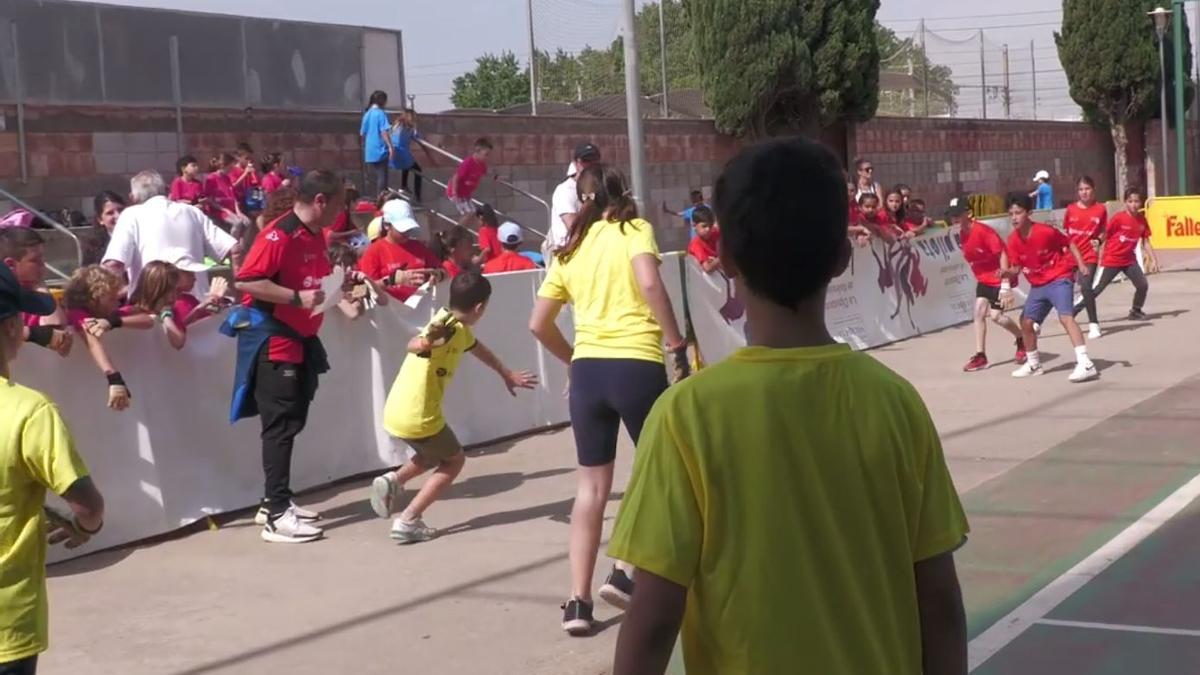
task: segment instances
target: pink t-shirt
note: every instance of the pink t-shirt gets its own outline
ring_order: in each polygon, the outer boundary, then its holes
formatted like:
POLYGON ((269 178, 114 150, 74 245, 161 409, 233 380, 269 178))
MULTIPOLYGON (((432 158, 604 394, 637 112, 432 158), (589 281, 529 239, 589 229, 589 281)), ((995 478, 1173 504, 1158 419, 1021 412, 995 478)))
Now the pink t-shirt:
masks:
MULTIPOLYGON (((182 331, 186 333, 189 323, 185 321, 191 313, 200 305, 199 299, 188 293, 180 293, 172 307, 174 314, 175 322, 182 331)), ((193 323, 202 317, 198 316, 190 322, 193 323)))
POLYGON ((204 184, 199 181, 190 181, 180 177, 176 177, 172 182, 170 190, 170 200, 184 202, 195 205, 204 195, 204 184))
POLYGON ((29 328, 36 327, 40 325, 41 316, 33 314, 29 314, 22 312, 21 315, 24 326, 29 328))
POLYGON ((262 177, 261 183, 262 188, 265 194, 270 194, 279 189, 282 185, 284 179, 275 173, 271 172, 262 177))
MULTIPOLYGON (((74 328, 79 331, 83 331, 83 321, 89 318, 97 318, 89 310, 75 308, 75 309, 66 309, 67 325, 74 328)), ((127 317, 134 314, 145 313, 136 310, 132 305, 125 305, 117 309, 117 314, 122 317, 127 317)))
POLYGON ((472 198, 482 178, 487 174, 489 169, 487 164, 472 155, 463 161, 456 170, 456 178, 457 192, 452 194, 447 190, 447 197, 468 200, 472 198))
POLYGON ((211 200, 212 204, 208 210, 208 214, 215 219, 221 218, 221 210, 226 209, 236 213, 237 199, 230 176, 216 172, 212 172, 206 177, 204 185, 204 193, 211 200))
MULTIPOLYGON (((244 201, 250 188, 260 185, 260 180, 256 172, 251 172, 243 181, 234 188, 236 196, 239 201, 244 201)), ((235 165, 230 171, 229 176, 231 184, 236 183, 241 176, 249 170, 235 165)))

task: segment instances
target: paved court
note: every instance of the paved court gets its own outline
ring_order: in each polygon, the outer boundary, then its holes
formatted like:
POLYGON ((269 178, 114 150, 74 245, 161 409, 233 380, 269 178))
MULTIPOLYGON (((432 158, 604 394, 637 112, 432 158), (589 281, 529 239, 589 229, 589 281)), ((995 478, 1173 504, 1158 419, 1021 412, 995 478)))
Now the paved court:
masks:
MULTIPOLYGON (((1013 382, 1008 362, 969 376, 959 371, 971 351, 970 327, 950 329, 877 350, 874 355, 916 383, 933 412, 974 531, 959 557, 976 660, 988 653, 976 673, 1193 673, 1200 662, 1200 504, 1190 501, 1200 469, 1200 272, 1178 272, 1151 277, 1150 322, 1123 322, 1131 292, 1125 283, 1111 288, 1100 302, 1108 334, 1090 347, 1103 376, 1096 384, 1070 385, 1071 349, 1057 326, 1047 326, 1043 347, 1047 376, 1013 382)), ((619 623, 616 613, 599 606, 600 635, 584 640, 567 639, 557 625, 568 581, 565 548, 573 478, 573 446, 566 430, 475 451, 451 498, 430 510, 428 521, 451 534, 428 544, 398 548, 387 539, 388 523, 368 515, 363 479, 321 490, 300 500, 326 512, 328 540, 300 547, 266 546, 246 518, 153 545, 98 554, 51 567, 52 647, 42 660, 44 673, 202 674, 267 672, 310 673, 607 673, 619 623)), ((1012 358, 1009 346, 995 333, 990 354, 994 363, 1012 358)), ((622 447, 617 485, 628 477, 630 448, 622 447)))

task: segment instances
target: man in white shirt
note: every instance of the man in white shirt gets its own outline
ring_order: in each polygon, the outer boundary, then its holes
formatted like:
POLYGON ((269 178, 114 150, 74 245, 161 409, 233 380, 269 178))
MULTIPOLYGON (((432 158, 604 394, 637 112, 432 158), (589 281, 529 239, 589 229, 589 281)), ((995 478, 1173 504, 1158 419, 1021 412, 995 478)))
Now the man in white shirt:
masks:
MULTIPOLYGON (((208 257, 220 261, 240 251, 240 242, 220 228, 199 209, 186 203, 169 201, 166 196, 167 190, 164 180, 158 172, 149 170, 136 175, 130 180, 132 205, 122 212, 113 230, 111 240, 103 257, 103 265, 119 274, 127 273, 131 295, 137 283, 142 269, 148 262, 161 261, 173 263, 184 254, 194 260, 201 261, 208 257)), ((208 277, 198 273, 194 293, 201 297, 208 292, 208 277)))
POLYGON ((589 141, 575 147, 572 164, 568 167, 567 178, 555 188, 552 199, 552 217, 546 243, 547 263, 554 252, 566 244, 572 223, 581 206, 577 195, 576 176, 589 166, 600 162, 601 158, 599 149, 589 141))

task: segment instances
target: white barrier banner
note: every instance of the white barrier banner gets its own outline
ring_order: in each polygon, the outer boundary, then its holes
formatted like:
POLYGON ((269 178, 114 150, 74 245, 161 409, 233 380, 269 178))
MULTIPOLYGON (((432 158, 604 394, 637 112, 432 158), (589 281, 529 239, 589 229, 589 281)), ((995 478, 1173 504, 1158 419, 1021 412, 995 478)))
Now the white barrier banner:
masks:
MULTIPOLYGON (((119 414, 105 409, 107 386, 80 342, 65 360, 44 349, 26 347, 14 364, 14 380, 45 393, 58 404, 97 483, 106 498, 106 528, 90 544, 70 552, 55 546, 50 559, 59 560, 165 533, 208 515, 253 506, 263 493, 259 419, 244 419, 231 427, 228 420, 236 354, 235 341, 218 333, 221 316, 193 326, 183 352, 173 351, 158 331, 118 330, 103 338, 109 354, 134 394, 131 408, 119 414)), ((420 302, 415 309, 393 301, 352 322, 333 309, 320 332, 332 367, 321 379, 305 431, 297 438, 291 478, 293 489, 300 490, 404 462, 381 427, 381 415, 386 396, 405 356, 406 343, 429 320, 439 298, 447 298, 444 286, 420 302)), ((487 312, 474 332, 510 368, 538 372, 542 386, 510 397, 496 374, 472 357, 465 357, 445 400, 446 417, 463 444, 475 444, 568 421, 565 366, 543 351, 525 328, 543 271, 490 276, 494 291, 487 312)), ((572 336, 568 311, 561 322, 569 340, 572 336)))

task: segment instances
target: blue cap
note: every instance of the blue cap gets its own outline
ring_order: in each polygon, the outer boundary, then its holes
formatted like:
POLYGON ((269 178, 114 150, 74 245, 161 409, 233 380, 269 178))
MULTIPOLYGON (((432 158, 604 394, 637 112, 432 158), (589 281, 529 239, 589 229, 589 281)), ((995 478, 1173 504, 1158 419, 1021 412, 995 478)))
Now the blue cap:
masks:
POLYGON ((52 315, 56 308, 56 303, 51 295, 32 291, 21 287, 12 270, 6 265, 0 263, 0 319, 6 319, 21 312, 40 316, 52 315))

